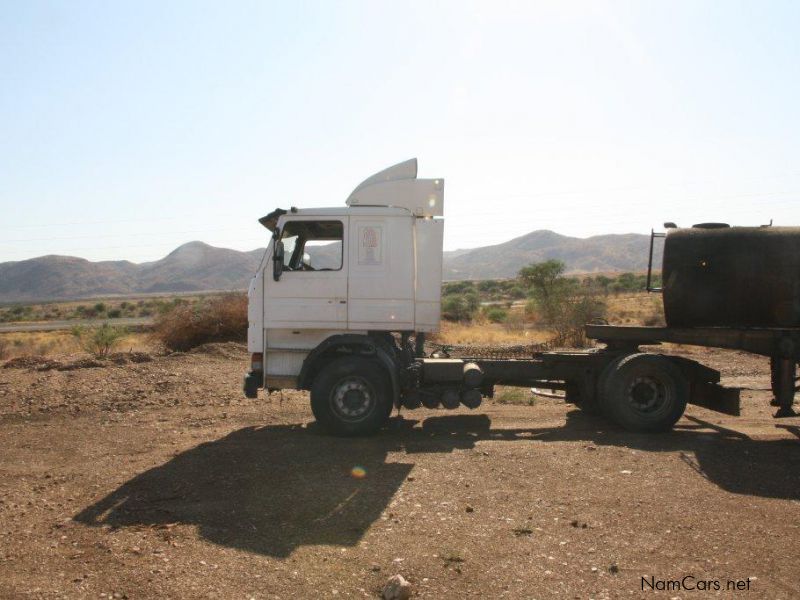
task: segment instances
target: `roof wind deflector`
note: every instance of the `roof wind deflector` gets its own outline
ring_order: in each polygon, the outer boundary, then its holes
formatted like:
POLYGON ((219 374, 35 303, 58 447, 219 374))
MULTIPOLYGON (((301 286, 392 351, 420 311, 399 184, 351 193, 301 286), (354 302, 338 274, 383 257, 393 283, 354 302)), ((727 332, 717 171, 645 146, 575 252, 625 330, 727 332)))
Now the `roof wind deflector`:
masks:
POLYGON ((270 231, 274 233, 277 226, 277 222, 280 216, 287 214, 287 211, 283 209, 277 208, 271 212, 267 215, 258 219, 259 223, 270 231))
POLYGON ((346 205, 350 207, 390 207, 404 209, 416 217, 443 217, 443 197, 444 179, 417 179, 417 159, 410 159, 383 170, 369 177, 356 187, 347 199, 346 205))
POLYGON ((414 180, 417 176, 418 167, 416 157, 394 165, 374 174, 360 183, 351 193, 346 203, 350 206, 350 199, 358 192, 364 188, 377 183, 383 183, 392 181, 407 180, 414 180))

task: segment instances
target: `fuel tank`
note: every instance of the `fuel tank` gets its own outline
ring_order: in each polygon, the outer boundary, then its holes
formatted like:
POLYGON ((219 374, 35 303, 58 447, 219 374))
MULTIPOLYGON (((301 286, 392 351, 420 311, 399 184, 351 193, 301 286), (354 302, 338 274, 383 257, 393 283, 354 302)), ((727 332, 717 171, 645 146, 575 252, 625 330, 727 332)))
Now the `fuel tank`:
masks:
POLYGON ((671 229, 665 239, 662 274, 663 298, 666 324, 671 327, 731 326, 736 327, 800 327, 800 227, 730 227, 724 224, 711 223, 684 229, 671 229))

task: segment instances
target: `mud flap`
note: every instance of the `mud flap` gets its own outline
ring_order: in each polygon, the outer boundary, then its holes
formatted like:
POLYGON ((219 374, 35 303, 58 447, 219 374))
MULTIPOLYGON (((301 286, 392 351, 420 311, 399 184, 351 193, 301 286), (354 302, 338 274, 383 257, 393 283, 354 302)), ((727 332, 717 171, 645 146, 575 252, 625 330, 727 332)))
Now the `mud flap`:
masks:
POLYGON ((700 382, 696 381, 691 384, 691 391, 689 403, 695 405, 714 411, 734 416, 740 416, 740 390, 733 388, 726 388, 716 383, 700 382))
POLYGON ((263 376, 261 372, 251 372, 246 373, 243 380, 243 389, 245 397, 250 398, 258 398, 258 391, 262 384, 263 376))

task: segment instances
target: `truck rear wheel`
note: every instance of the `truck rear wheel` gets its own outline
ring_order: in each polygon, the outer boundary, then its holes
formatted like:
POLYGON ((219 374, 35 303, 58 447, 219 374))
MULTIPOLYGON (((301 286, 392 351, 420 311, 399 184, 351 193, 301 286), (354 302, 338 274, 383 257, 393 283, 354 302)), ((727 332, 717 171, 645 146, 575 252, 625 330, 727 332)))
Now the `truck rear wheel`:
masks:
POLYGON ((347 436, 369 434, 379 430, 386 422, 391 412, 393 404, 390 397, 388 379, 380 366, 369 359, 353 357, 344 357, 327 364, 315 379, 311 387, 311 407, 316 420, 324 429, 333 434, 347 436))
POLYGON ((656 432, 669 430, 680 418, 685 410, 689 394, 689 383, 680 369, 664 356, 640 353, 626 356, 612 364, 603 384, 603 407, 605 415, 627 430, 637 432, 656 432))

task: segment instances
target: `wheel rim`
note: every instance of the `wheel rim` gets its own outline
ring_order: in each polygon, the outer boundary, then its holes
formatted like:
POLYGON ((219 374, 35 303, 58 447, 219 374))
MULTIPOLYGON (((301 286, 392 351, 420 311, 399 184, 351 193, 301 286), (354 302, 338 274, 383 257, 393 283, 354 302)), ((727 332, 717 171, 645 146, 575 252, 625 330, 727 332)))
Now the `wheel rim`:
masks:
POLYGON ((363 420, 370 414, 375 405, 376 398, 374 389, 364 378, 356 376, 349 376, 342 379, 333 386, 330 397, 330 404, 337 417, 345 421, 354 422, 363 420))
POLYGON ((650 416, 654 416, 664 411, 671 401, 672 393, 670 386, 666 385, 661 379, 653 376, 643 376, 634 378, 628 388, 627 398, 630 408, 641 415, 650 416))

